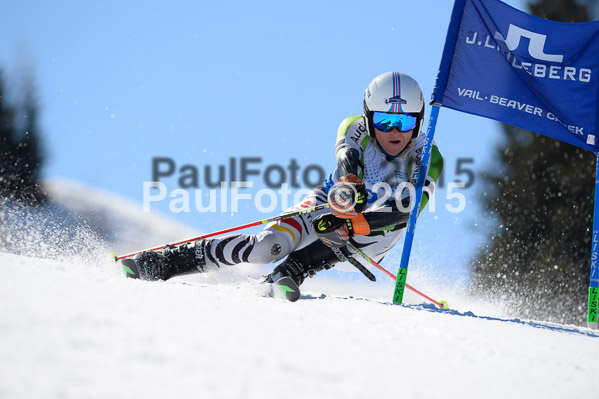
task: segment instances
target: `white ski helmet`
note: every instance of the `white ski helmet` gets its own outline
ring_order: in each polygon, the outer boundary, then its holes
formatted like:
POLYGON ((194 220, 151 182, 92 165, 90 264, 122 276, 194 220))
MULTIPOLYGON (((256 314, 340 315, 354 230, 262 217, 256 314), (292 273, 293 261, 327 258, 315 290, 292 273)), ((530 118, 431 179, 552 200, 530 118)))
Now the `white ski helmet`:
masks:
POLYGON ((379 112, 388 113, 411 114, 417 117, 416 125, 413 131, 413 139, 417 136, 421 130, 424 117, 424 104, 422 92, 417 81, 410 76, 400 72, 386 72, 374 78, 370 83, 365 92, 364 99, 364 115, 366 119, 368 131, 371 137, 374 137, 373 112, 379 112))

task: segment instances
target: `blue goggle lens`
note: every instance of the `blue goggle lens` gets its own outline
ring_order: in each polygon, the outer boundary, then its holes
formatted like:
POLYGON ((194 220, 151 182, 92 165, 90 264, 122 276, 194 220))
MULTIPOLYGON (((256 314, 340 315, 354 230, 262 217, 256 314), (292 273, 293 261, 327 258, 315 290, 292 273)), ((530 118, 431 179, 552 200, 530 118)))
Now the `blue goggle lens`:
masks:
POLYGON ((416 128, 417 118, 415 115, 406 113, 402 114, 392 114, 380 112, 373 112, 373 123, 375 128, 385 133, 391 131, 395 126, 402 132, 406 132, 416 128))

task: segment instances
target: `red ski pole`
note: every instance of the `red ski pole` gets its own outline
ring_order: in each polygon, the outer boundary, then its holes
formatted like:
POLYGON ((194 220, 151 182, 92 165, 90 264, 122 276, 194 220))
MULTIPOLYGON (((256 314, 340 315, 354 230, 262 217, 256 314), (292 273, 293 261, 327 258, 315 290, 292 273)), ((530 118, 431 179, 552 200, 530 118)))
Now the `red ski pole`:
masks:
POLYGON ((147 251, 155 251, 163 249, 168 245, 177 246, 189 242, 211 237, 218 235, 268 223, 290 218, 304 214, 309 213, 323 209, 328 208, 329 204, 322 204, 311 208, 304 209, 294 212, 287 213, 266 219, 222 230, 207 234, 160 246, 142 250, 115 257, 115 261, 117 261, 135 256, 136 254, 147 251))
MULTIPOLYGON (((384 273, 389 277, 395 281, 396 281, 396 276, 390 272, 380 265, 367 255, 350 243, 346 244, 350 249, 358 254, 375 267, 384 273)), ((429 297, 423 293, 412 287, 406 283, 406 287, 415 293, 421 296, 437 306, 443 309, 448 309, 449 307, 447 301, 437 301, 429 297)))

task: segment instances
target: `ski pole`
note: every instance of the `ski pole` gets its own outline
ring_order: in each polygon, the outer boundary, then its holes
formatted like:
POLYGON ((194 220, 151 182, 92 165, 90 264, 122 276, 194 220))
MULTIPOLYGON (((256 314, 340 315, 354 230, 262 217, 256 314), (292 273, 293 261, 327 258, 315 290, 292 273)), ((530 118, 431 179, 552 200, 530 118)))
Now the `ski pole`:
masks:
POLYGON ((429 124, 422 151, 421 166, 418 171, 415 188, 414 204, 409 216, 401 259, 396 282, 393 298, 393 303, 401 303, 403 298, 404 286, 407 275, 409 262, 415 231, 416 224, 422 198, 424 186, 429 167, 434 136, 439 112, 441 105, 433 101, 431 109, 429 124))
POLYGON ((322 204, 311 208, 303 209, 298 211, 282 214, 277 216, 230 228, 199 236, 172 243, 127 254, 115 257, 115 261, 117 261, 135 256, 136 254, 147 251, 155 251, 160 250, 169 245, 171 246, 175 246, 190 242, 223 234, 263 224, 266 224, 294 217, 324 209, 330 206, 327 204, 322 204))
MULTIPOLYGON (((347 245, 350 249, 362 257, 371 264, 378 269, 384 273, 389 277, 395 281, 396 281, 396 276, 394 275, 376 262, 371 258, 355 246, 348 242, 347 245)), ((438 302, 421 292, 407 284, 406 283, 406 288, 407 288, 431 302, 437 306, 443 309, 448 309, 449 307, 447 301, 442 301, 438 302)))

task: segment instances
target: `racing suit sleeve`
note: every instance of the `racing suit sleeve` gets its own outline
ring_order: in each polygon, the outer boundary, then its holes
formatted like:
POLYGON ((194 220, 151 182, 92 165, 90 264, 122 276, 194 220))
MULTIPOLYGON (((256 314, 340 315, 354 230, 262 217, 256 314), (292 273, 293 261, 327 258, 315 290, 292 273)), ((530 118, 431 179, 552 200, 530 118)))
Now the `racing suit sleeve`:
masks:
POLYGON ((353 173, 361 179, 363 175, 363 156, 364 150, 369 140, 364 121, 362 117, 348 117, 340 125, 338 129, 335 149, 335 153, 337 161, 337 179, 353 173), (358 128, 348 135, 349 128, 358 121, 358 128))

